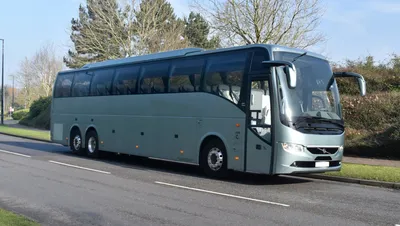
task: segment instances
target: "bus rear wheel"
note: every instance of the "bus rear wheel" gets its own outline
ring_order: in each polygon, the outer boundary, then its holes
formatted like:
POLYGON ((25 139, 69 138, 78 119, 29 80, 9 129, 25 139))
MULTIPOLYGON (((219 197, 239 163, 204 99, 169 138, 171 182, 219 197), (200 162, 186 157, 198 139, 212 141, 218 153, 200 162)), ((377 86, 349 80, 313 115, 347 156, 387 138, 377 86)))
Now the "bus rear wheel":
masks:
POLYGON ((226 149, 222 142, 216 139, 213 139, 206 144, 201 151, 201 162, 200 164, 204 171, 206 175, 210 176, 211 177, 221 178, 226 177, 228 173, 227 166, 227 158, 226 149))
POLYGON ((70 148, 72 152, 72 153, 77 154, 82 154, 83 150, 82 145, 82 139, 81 134, 79 130, 80 129, 74 129, 72 130, 70 136, 70 148))
POLYGON ((91 130, 87 132, 86 139, 86 152, 87 156, 96 158, 99 157, 98 137, 98 136, 96 132, 97 131, 91 130))

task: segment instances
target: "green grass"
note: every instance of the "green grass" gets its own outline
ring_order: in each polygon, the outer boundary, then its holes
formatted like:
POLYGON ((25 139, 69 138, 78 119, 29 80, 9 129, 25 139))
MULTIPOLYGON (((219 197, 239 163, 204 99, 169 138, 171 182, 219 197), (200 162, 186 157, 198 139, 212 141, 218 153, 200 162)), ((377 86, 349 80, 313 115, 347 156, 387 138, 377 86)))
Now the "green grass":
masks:
POLYGON ((357 164, 343 163, 342 168, 340 172, 327 172, 326 175, 345 177, 349 178, 362 179, 379 181, 388 182, 393 182, 400 183, 400 168, 394 167, 379 166, 365 165, 357 164))
POLYGON ((9 127, 7 126, 0 126, 0 133, 3 133, 13 135, 21 136, 29 138, 34 138, 44 140, 50 140, 50 133, 47 131, 41 131, 26 129, 9 127))
POLYGON ((0 225, 3 226, 39 226, 39 224, 28 219, 20 215, 15 214, 11 212, 6 211, 2 209, 0 209, 0 225))

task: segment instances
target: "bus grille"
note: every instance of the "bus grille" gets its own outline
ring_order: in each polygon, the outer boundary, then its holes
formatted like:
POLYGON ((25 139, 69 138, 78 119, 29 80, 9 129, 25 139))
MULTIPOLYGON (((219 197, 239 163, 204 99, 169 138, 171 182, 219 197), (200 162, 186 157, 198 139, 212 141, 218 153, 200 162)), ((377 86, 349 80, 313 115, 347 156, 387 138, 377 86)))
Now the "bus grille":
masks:
POLYGON ((310 153, 318 155, 325 154, 329 155, 331 154, 335 154, 338 150, 340 148, 334 147, 325 148, 323 147, 307 147, 307 149, 310 153))

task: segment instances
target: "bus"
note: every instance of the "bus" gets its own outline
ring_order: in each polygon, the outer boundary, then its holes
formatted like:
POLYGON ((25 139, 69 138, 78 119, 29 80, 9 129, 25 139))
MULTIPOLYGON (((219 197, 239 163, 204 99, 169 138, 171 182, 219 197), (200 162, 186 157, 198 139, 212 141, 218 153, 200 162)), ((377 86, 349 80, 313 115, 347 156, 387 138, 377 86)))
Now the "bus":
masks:
POLYGON ((208 176, 222 177, 233 171, 272 175, 340 171, 344 148, 344 122, 337 81, 338 77, 354 78, 358 83, 362 97, 366 92, 366 84, 362 75, 350 72, 334 72, 326 58, 313 52, 278 45, 253 44, 242 46, 209 50, 198 48, 189 48, 87 64, 80 68, 58 72, 54 87, 51 108, 51 141, 69 147, 73 153, 80 153, 94 158, 98 156, 100 151, 117 153, 196 165, 202 168, 208 176))

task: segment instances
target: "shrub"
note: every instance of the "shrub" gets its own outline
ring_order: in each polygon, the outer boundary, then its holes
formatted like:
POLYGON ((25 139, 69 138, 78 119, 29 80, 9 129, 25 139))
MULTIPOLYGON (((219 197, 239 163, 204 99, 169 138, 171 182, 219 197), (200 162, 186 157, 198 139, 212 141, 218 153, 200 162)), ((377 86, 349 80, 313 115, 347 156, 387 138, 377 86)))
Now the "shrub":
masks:
POLYGON ((400 118, 400 92, 387 92, 385 93, 377 93, 368 95, 364 97, 356 96, 343 96, 341 101, 343 105, 344 120, 345 120, 347 126, 354 129, 361 130, 379 131, 392 125, 397 123, 400 118))
POLYGON ((40 98, 34 101, 30 107, 29 115, 29 119, 32 119, 38 116, 39 116, 39 114, 47 109, 48 105, 49 107, 51 103, 51 97, 40 97, 40 98))
POLYGON ((344 119, 346 124, 345 153, 347 155, 367 157, 390 158, 400 159, 400 149, 398 148, 400 145, 400 92, 386 92, 384 93, 378 93, 369 95, 365 97, 353 96, 342 96, 344 119))
POLYGON ((30 108, 29 113, 27 116, 22 119, 19 123, 22 125, 39 128, 44 129, 50 129, 50 119, 51 101, 51 97, 42 97, 33 102, 30 108))
MULTIPOLYGON (((369 56, 362 60, 358 60, 354 61, 348 60, 342 65, 333 64, 333 71, 349 71, 358 73, 364 76, 367 84, 367 93, 372 94, 372 93, 381 92, 400 91, 400 63, 395 64, 400 61, 400 56, 394 55, 390 61, 385 64, 375 65, 373 57, 369 56)), ((339 89, 342 94, 353 95, 358 95, 359 92, 358 87, 356 80, 345 78, 338 78, 338 83, 339 89)))
POLYGON ((26 117, 29 113, 29 109, 21 109, 23 110, 18 110, 13 112, 12 114, 12 118, 15 120, 20 120, 26 117))

